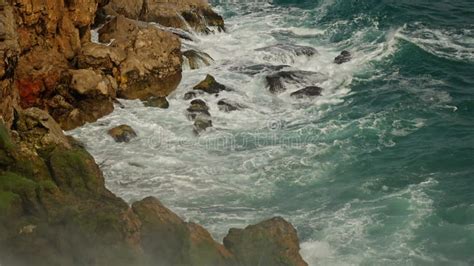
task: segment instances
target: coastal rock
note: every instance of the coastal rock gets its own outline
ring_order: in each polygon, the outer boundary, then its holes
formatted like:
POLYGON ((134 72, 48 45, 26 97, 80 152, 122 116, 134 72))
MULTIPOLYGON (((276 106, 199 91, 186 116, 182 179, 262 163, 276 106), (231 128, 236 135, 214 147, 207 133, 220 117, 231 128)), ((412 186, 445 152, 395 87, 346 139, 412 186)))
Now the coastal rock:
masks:
POLYGON ((246 265, 251 266, 256 265, 291 266, 307 266, 307 264, 302 258, 299 253, 300 248, 297 233, 293 226, 280 217, 277 217, 257 224, 249 226, 244 229, 230 229, 228 234, 224 239, 224 245, 229 251, 235 255, 238 261, 239 265, 246 265))
POLYGON ((192 101, 191 100, 190 106, 187 110, 189 119, 192 120, 196 119, 197 115, 202 114, 206 116, 210 117, 209 109, 208 105, 202 100, 200 99, 196 99, 192 101))
POLYGON ((77 64, 80 69, 90 69, 99 70, 111 76, 115 76, 118 71, 120 64, 126 59, 127 55, 126 51, 117 47, 113 47, 105 45, 94 43, 88 43, 83 45, 81 52, 77 57, 77 64))
POLYGON ((186 92, 183 98, 185 99, 183 100, 191 100, 197 97, 197 93, 193 91, 189 91, 191 92, 186 92))
POLYGON ((352 59, 352 56, 350 52, 345 50, 343 51, 342 51, 340 55, 339 55, 334 59, 334 63, 338 64, 342 64, 348 62, 352 59))
POLYGON ((327 79, 324 75, 316 72, 296 70, 291 70, 287 71, 282 71, 276 72, 265 77, 267 86, 271 93, 278 94, 283 92, 287 90, 287 85, 295 85, 310 86, 310 84, 318 83, 323 81, 327 79))
POLYGON ((259 51, 268 52, 274 54, 292 53, 296 56, 305 56, 310 57, 318 54, 317 50, 313 47, 297 45, 293 44, 275 44, 277 45, 273 45, 256 49, 255 51, 259 51))
POLYGON ((169 0, 165 1, 159 0, 136 0, 132 1, 116 0, 111 0, 110 4, 106 8, 111 16, 117 13, 125 16, 131 19, 149 22, 156 22, 164 26, 169 27, 195 30, 199 32, 209 32, 208 26, 216 26, 220 31, 224 29, 224 21, 222 17, 213 11, 209 5, 207 0, 169 0))
POLYGON ((195 50, 188 50, 183 52, 183 56, 187 59, 190 69, 199 69, 201 65, 208 66, 214 61, 210 55, 206 53, 202 52, 199 52, 195 50))
POLYGON ((210 116, 203 114, 198 114, 194 119, 193 132, 194 130, 195 134, 199 134, 209 128, 213 126, 210 116))
POLYGON ((220 110, 226 112, 230 112, 242 109, 243 107, 239 104, 231 101, 227 99, 221 99, 223 100, 219 100, 217 104, 219 109, 220 110))
POLYGON ((287 65, 281 65, 261 64, 255 64, 257 65, 253 65, 241 67, 235 67, 230 69, 236 71, 238 71, 237 72, 251 76, 267 72, 275 72, 280 71, 285 68, 289 68, 291 66, 287 65))
POLYGON ((165 97, 175 90, 181 79, 181 71, 182 59, 180 50, 181 46, 179 39, 173 34, 149 25, 144 25, 138 22, 120 16, 119 15, 99 30, 101 42, 111 42, 110 46, 127 52, 126 58, 120 63, 116 76, 119 86, 117 93, 118 97, 129 99, 140 99, 144 100, 154 96, 161 97, 165 97))
POLYGON ((209 75, 207 75, 205 79, 195 86, 192 88, 195 90, 202 91, 209 94, 217 94, 221 92, 222 91, 229 90, 226 86, 217 82, 213 76, 209 75))
POLYGON ((154 107, 164 109, 168 109, 169 107, 169 103, 166 97, 152 97, 144 101, 144 105, 148 107, 154 107))
POLYGON ((310 86, 303 89, 297 91, 290 94, 291 97, 294 97, 299 99, 307 97, 312 97, 321 96, 321 91, 322 93, 323 89, 317 86, 310 86))
POLYGON ((117 142, 126 142, 126 143, 130 142, 133 138, 137 137, 136 133, 130 126, 126 125, 121 125, 108 130, 108 134, 117 142))

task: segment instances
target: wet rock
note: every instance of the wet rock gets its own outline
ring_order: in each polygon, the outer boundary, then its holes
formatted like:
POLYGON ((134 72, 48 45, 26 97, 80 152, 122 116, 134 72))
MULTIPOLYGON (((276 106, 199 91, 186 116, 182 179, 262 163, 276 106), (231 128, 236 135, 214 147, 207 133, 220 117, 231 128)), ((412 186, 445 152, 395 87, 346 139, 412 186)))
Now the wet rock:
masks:
POLYGON ((144 102, 144 105, 148 107, 155 107, 163 109, 168 109, 169 107, 169 103, 166 97, 153 97, 151 98, 150 98, 144 102))
POLYGON ((196 119, 196 117, 200 114, 202 114, 210 117, 209 109, 208 105, 202 100, 200 99, 196 99, 192 101, 191 100, 190 106, 187 110, 189 119, 192 120, 196 119))
POLYGON ((281 93, 287 90, 287 84, 308 85, 312 83, 317 83, 326 80, 325 76, 321 74, 316 72, 295 70, 296 71, 282 71, 274 73, 270 75, 266 76, 266 80, 267 86, 272 93, 277 94, 281 93))
POLYGON ((293 226, 281 218, 277 217, 260 223, 256 225, 251 225, 244 229, 230 229, 228 234, 224 239, 224 246, 236 256, 239 265, 250 265, 294 266, 307 266, 307 264, 302 258, 299 253, 300 248, 297 233, 293 226))
POLYGON ((275 54, 280 54, 289 52, 297 56, 305 56, 310 57, 318 54, 317 50, 315 48, 307 46, 296 45, 292 44, 277 44, 275 45, 269 46, 261 48, 256 49, 255 51, 260 51, 269 52, 275 54))
POLYGON ((297 91, 290 94, 291 97, 294 97, 299 99, 307 97, 312 97, 321 96, 321 93, 323 89, 317 86, 310 86, 303 89, 297 91))
POLYGON ((209 94, 217 94, 223 91, 229 90, 226 86, 217 82, 213 76, 209 75, 207 75, 205 79, 195 86, 194 87, 193 89, 196 90, 205 92, 209 94))
POLYGON ((133 138, 137 137, 136 133, 130 126, 126 125, 121 125, 119 126, 108 130, 108 134, 118 143, 122 142, 126 142, 126 143, 130 142, 133 138))
POLYGON ((192 91, 185 93, 184 98, 184 100, 191 100, 197 97, 197 93, 192 91))
POLYGON ((219 100, 217 104, 219 108, 219 110, 226 112, 230 112, 242 109, 243 107, 239 104, 231 101, 227 99, 221 99, 223 100, 219 100))
POLYGON ((214 60, 212 58, 209 54, 202 52, 201 52, 194 50, 188 50, 183 52, 183 55, 188 61, 190 69, 199 69, 201 65, 209 66, 214 60))
POLYGON ((261 64, 255 64, 257 65, 253 65, 242 67, 237 67, 231 68, 231 70, 236 71, 240 73, 252 76, 262 73, 269 72, 274 72, 279 71, 285 68, 289 68, 291 66, 287 65, 281 65, 261 64))
POLYGON ((203 114, 199 114, 195 117, 194 121, 194 125, 193 129, 196 135, 197 134, 198 134, 213 126, 210 116, 203 114))
POLYGON ((352 59, 352 56, 350 52, 345 50, 343 51, 342 51, 340 55, 339 55, 335 58, 334 63, 338 64, 342 64, 348 62, 352 59))

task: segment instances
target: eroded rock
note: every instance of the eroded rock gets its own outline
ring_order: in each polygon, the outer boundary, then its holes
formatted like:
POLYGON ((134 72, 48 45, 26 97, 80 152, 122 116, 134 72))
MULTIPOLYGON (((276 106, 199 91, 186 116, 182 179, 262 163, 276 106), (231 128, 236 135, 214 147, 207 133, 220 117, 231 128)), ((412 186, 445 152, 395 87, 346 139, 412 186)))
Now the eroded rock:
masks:
POLYGON ((226 112, 230 112, 242 109, 243 107, 243 106, 239 104, 234 102, 227 99, 221 99, 223 100, 219 100, 217 104, 219 109, 220 110, 226 112))
POLYGON ((192 101, 191 100, 190 106, 187 110, 189 119, 192 120, 196 119, 197 115, 202 114, 207 116, 210 117, 209 109, 208 105, 202 100, 200 99, 196 99, 192 101))
POLYGON ((322 93, 323 89, 317 86, 310 86, 303 89, 297 91, 290 94, 291 97, 294 97, 299 99, 309 97, 314 97, 321 96, 321 91, 322 93))
POLYGON ((188 50, 183 52, 183 55, 187 60, 189 64, 190 69, 199 69, 201 65, 208 66, 214 61, 210 55, 206 53, 194 50, 188 50))
POLYGON ((350 52, 345 50, 343 51, 342 51, 340 55, 339 55, 334 59, 334 63, 338 64, 342 64, 348 62, 352 59, 352 56, 350 52))
POLYGON ((169 103, 166 97, 152 97, 144 101, 144 105, 148 107, 154 107, 164 109, 168 109, 169 107, 169 103))
POLYGON ((192 88, 195 90, 202 91, 209 94, 217 94, 223 91, 229 90, 226 86, 217 82, 213 76, 209 75, 207 75, 205 79, 198 84, 192 88))
POLYGON ((323 81, 327 79, 324 75, 316 72, 296 70, 290 70, 288 71, 280 71, 266 76, 266 80, 267 86, 271 93, 279 94, 287 90, 287 85, 311 86, 310 84, 318 83, 323 81))

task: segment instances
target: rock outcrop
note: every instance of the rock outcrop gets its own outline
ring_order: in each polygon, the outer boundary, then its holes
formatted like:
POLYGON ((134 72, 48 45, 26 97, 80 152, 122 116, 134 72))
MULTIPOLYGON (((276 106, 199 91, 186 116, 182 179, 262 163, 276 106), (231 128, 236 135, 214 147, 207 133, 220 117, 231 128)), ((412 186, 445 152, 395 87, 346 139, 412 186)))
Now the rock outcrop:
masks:
POLYGON ((149 22, 155 22, 167 27, 180 28, 188 30, 192 29, 201 32, 207 33, 211 31, 207 26, 212 26, 217 27, 219 31, 224 31, 224 21, 222 17, 213 11, 206 0, 135 0, 131 1, 123 0, 111 0, 109 5, 105 7, 106 13, 113 15, 119 14, 129 18, 149 22))

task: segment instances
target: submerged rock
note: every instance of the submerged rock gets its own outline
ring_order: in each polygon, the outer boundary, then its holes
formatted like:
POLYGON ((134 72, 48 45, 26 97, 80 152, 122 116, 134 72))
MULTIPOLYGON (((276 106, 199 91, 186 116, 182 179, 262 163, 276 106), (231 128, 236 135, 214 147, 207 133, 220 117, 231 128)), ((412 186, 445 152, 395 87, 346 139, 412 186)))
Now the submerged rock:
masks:
POLYGON ((305 56, 310 57, 315 55, 318 54, 317 50, 313 47, 297 45, 293 44, 275 44, 277 45, 273 45, 261 48, 256 49, 255 51, 261 51, 268 52, 276 54, 280 54, 282 53, 289 52, 297 56, 305 56))
POLYGON ((224 246, 236 256, 239 265, 261 265, 284 266, 307 266, 307 263, 304 261, 299 253, 300 248, 297 233, 294 227, 290 223, 279 217, 277 217, 257 224, 249 226, 244 229, 230 229, 228 234, 224 239, 224 246))
POLYGON ((196 135, 197 134, 198 134, 213 126, 210 116, 203 114, 199 114, 195 117, 194 121, 194 125, 193 129, 196 135))
POLYGON ((128 143, 132 139, 138 136, 137 135, 136 133, 130 126, 126 125, 121 125, 116 127, 109 130, 108 129, 108 134, 117 142, 124 142, 128 143))
POLYGON ((342 51, 340 55, 339 55, 335 58, 334 63, 338 64, 342 64, 348 62, 352 59, 352 56, 350 52, 345 50, 343 51, 342 51))
POLYGON ((204 52, 202 52, 194 50, 188 50, 183 52, 183 55, 188 61, 190 69, 199 69, 201 65, 209 66, 213 61, 214 61, 210 55, 204 52))
POLYGON ((232 70, 244 74, 251 76, 266 72, 274 72, 279 71, 285 68, 289 68, 291 66, 287 65, 281 65, 261 64, 255 64, 257 65, 253 65, 241 67, 234 67, 230 69, 232 70))
POLYGON ((196 99, 192 101, 191 100, 190 106, 187 110, 189 119, 192 120, 196 119, 197 115, 202 114, 210 117, 209 109, 208 105, 202 100, 200 99, 196 99))
POLYGON ((197 93, 193 91, 189 91, 191 92, 186 92, 184 96, 184 100, 191 100, 197 97, 197 93))
POLYGON ((223 91, 229 90, 226 86, 217 82, 213 76, 209 75, 207 75, 205 79, 195 86, 194 87, 193 89, 196 90, 205 92, 209 94, 217 94, 223 91))
POLYGON ((219 108, 219 110, 226 112, 229 112, 238 110, 242 109, 242 106, 239 104, 231 101, 227 99, 221 99, 223 100, 219 100, 217 104, 219 108))
POLYGON ((300 98, 321 96, 321 93, 323 89, 317 86, 310 86, 303 89, 297 91, 290 94, 291 97, 300 98))
POLYGON ((292 71, 282 71, 274 73, 270 75, 266 76, 266 80, 267 86, 271 92, 277 94, 286 91, 286 84, 297 84, 306 85, 309 83, 313 83, 320 82, 326 79, 322 74, 315 72, 295 70, 296 71, 290 70, 292 71))
POLYGON ((152 97, 143 102, 146 107, 154 107, 164 109, 168 109, 169 107, 169 103, 166 97, 152 97))

